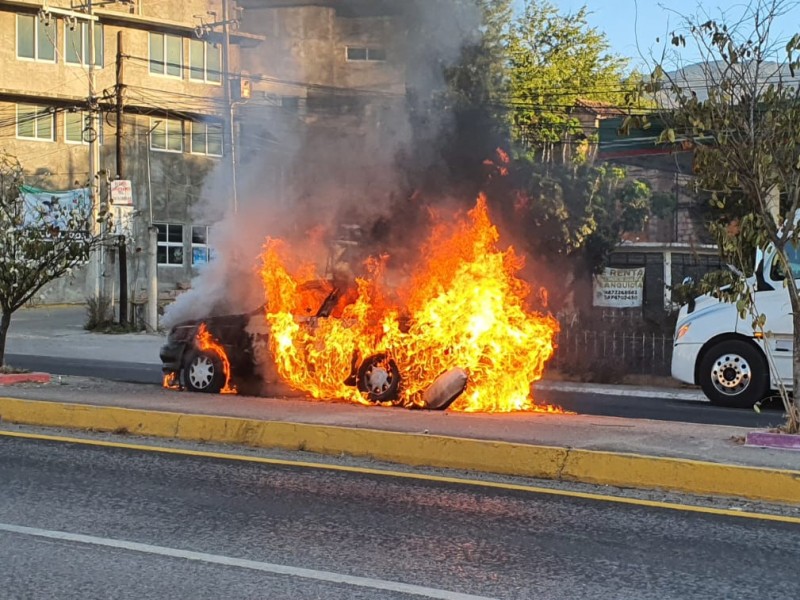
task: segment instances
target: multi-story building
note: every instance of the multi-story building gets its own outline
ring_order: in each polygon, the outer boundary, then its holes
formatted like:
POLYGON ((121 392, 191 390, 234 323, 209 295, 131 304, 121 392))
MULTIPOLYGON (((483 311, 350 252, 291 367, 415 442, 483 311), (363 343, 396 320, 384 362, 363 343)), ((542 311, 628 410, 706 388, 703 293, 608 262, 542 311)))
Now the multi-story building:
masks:
POLYGON ((407 68, 407 10, 410 3, 393 0, 291 0, 240 0, 244 11, 243 30, 263 36, 265 40, 257 48, 241 52, 242 69, 249 74, 252 85, 252 98, 239 111, 242 122, 249 124, 241 133, 242 156, 264 162, 261 153, 271 154, 268 169, 280 170, 284 188, 282 196, 313 202, 314 198, 332 195, 351 198, 353 203, 366 205, 364 195, 386 188, 393 175, 394 155, 399 144, 408 139, 406 106, 407 68))
MULTIPOLYGON (((162 287, 174 286, 176 282, 189 279, 193 265, 208 258, 207 223, 191 221, 190 208, 203 195, 208 174, 221 166, 230 150, 224 82, 226 57, 230 74, 238 71, 240 45, 258 43, 261 38, 234 30, 236 13, 230 10, 229 35, 224 36, 223 0, 188 0, 180 3, 161 0, 79 3, 66 0, 0 1, 0 32, 8 42, 0 51, 0 149, 18 158, 26 171, 26 184, 49 191, 85 187, 90 181, 90 145, 99 144, 97 171, 100 193, 105 195, 105 181, 118 178, 131 181, 139 230, 153 224, 158 228, 158 279, 162 287), (100 116, 93 121, 90 117, 92 107, 100 116)), ((76 275, 48 288, 44 301, 83 300, 88 294, 85 278, 76 275)), ((133 279, 143 276, 143 261, 135 259, 145 249, 140 230, 132 238, 133 279)))
MULTIPOLYGON (((337 193, 354 197, 389 180, 397 140, 405 139, 406 43, 403 2, 348 0, 209 0, 143 0, 90 3, 86 0, 0 0, 0 31, 8 41, 0 53, 0 149, 19 158, 26 172, 26 184, 46 190, 72 189, 97 180, 103 197, 108 179, 131 180, 135 217, 130 248, 130 290, 134 299, 145 296, 147 226, 158 227, 158 286, 162 293, 190 281, 198 265, 210 259, 209 228, 233 204, 257 201, 265 189, 282 203, 313 198, 334 180, 337 193), (90 148, 99 144, 98 179, 92 181, 90 148), (94 54, 91 58, 89 30, 93 29, 94 54)), ((48 287, 43 301, 81 301, 90 295, 91 281, 75 275, 48 287)))

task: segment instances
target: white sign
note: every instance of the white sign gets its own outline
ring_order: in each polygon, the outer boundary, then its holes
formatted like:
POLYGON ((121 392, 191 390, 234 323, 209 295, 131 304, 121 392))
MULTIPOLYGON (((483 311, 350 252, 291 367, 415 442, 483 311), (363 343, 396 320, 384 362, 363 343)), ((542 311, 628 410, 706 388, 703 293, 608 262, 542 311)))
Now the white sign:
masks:
POLYGON ((643 290, 645 267, 629 269, 607 268, 602 273, 594 276, 593 306, 622 308, 642 306, 643 298, 643 290))
POLYGON ((133 206, 132 184, 130 180, 112 180, 110 183, 110 189, 112 204, 120 206, 133 206))
POLYGON ((113 230, 115 235, 123 235, 129 238, 133 238, 133 215, 134 211, 132 206, 119 206, 115 205, 111 207, 113 230))

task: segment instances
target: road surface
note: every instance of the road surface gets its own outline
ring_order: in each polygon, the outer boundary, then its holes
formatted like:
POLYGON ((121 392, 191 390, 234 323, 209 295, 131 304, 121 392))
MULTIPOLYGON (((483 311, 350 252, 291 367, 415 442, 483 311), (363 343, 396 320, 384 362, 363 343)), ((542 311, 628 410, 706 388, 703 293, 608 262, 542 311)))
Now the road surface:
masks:
POLYGON ((382 599, 440 598, 462 600, 474 598, 571 600, 578 598, 657 600, 794 598, 800 583, 800 524, 694 512, 527 491, 274 464, 0 436, 0 586, 3 598, 82 600, 107 598, 128 599, 382 599))

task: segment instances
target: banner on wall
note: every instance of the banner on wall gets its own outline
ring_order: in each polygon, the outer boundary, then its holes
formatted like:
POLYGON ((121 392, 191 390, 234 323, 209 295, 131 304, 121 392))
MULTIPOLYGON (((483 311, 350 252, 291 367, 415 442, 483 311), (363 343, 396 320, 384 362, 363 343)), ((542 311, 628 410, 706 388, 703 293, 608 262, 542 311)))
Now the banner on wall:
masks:
POLYGON ((631 269, 605 268, 603 273, 594 276, 593 287, 593 305, 600 307, 627 308, 642 306, 645 267, 631 269))
POLYGON ((24 208, 24 226, 35 226, 43 223, 50 228, 60 231, 67 231, 71 212, 77 209, 87 218, 91 216, 92 207, 90 189, 85 188, 63 191, 49 191, 29 186, 21 186, 20 193, 24 208))

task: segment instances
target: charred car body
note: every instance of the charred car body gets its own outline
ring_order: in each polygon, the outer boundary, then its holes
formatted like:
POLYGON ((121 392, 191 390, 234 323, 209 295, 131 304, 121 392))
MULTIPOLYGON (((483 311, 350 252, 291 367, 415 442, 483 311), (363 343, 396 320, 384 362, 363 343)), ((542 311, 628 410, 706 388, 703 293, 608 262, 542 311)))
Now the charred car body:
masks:
MULTIPOLYGON (((267 364, 269 330, 265 319, 264 306, 246 313, 218 316, 178 323, 169 332, 166 344, 160 350, 165 385, 195 392, 220 393, 228 383, 243 394, 254 395, 270 393, 270 386, 280 385, 274 377, 267 377, 257 366, 267 364), (203 349, 198 342, 198 332, 204 326, 224 353, 228 361, 228 373, 219 354, 212 349, 203 349)), ((364 398, 373 403, 396 403, 399 399, 402 382, 399 367, 392 358, 382 353, 363 356, 358 351, 353 355, 350 372, 343 381, 347 385, 357 387, 364 398)), ((461 369, 451 369, 439 377, 424 395, 422 408, 445 409, 465 390, 468 375, 461 369)), ((322 318, 337 318, 331 314, 343 296, 339 288, 333 287, 312 317, 300 317, 308 322, 322 318)))
MULTIPOLYGON (((195 392, 218 393, 232 388, 245 395, 270 395, 288 393, 290 389, 280 381, 269 350, 269 328, 265 316, 265 305, 249 312, 216 316, 181 322, 172 327, 160 352, 165 385, 195 392), (203 326, 220 347, 229 365, 224 364, 219 352, 203 348, 198 334, 203 326)), ((344 307, 355 299, 355 275, 351 266, 364 262, 364 231, 356 225, 342 225, 336 239, 331 242, 325 270, 327 279, 306 282, 299 287, 294 319, 312 328, 317 319, 341 318, 344 307)), ((343 374, 343 383, 358 389, 364 399, 375 404, 401 404, 401 371, 395 361, 384 353, 365 354, 355 350, 351 361, 349 374, 343 374)), ((463 369, 454 368, 440 375, 425 392, 418 408, 445 409, 465 391, 468 376, 463 369)))

